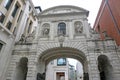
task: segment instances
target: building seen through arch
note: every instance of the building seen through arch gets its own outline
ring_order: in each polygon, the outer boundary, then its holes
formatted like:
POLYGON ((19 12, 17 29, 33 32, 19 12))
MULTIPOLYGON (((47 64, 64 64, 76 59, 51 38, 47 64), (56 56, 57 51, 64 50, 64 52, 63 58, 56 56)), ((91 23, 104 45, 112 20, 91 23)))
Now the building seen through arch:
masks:
POLYGON ((54 59, 54 60, 49 62, 49 63, 46 67, 46 80, 54 80, 52 79, 59 80, 76 80, 76 74, 75 65, 70 64, 68 58, 57 58, 59 59, 54 59), (54 77, 51 77, 52 76, 54 77))

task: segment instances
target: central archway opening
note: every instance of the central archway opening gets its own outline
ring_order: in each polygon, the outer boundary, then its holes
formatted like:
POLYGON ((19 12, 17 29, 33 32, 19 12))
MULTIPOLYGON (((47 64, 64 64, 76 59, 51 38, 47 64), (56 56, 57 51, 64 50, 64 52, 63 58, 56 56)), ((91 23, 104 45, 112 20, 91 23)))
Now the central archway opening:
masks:
POLYGON ((55 59, 51 61, 50 61, 48 65, 46 65, 46 72, 45 70, 46 74, 46 80, 83 80, 84 79, 83 76, 84 78, 83 74, 84 76, 83 71, 83 67, 81 63, 77 60, 72 58, 61 58, 63 57, 55 59))
MULTIPOLYGON (((37 71, 37 75, 38 73, 42 75, 44 74, 46 75, 44 75, 45 79, 45 80, 49 80, 47 79, 52 80, 74 80, 71 78, 75 78, 73 79, 76 80, 78 75, 76 75, 76 73, 77 73, 75 69, 77 67, 75 66, 74 66, 68 63, 68 58, 71 58, 76 60, 81 64, 82 64, 79 68, 78 66, 78 70, 80 68, 82 68, 83 72, 82 71, 82 75, 79 75, 79 80, 89 80, 88 69, 88 65, 86 57, 84 53, 83 52, 76 49, 70 48, 53 48, 55 49, 50 49, 43 52, 40 56, 38 60, 37 71), (71 73, 73 72, 75 75, 73 76, 75 77, 70 77, 70 75, 72 75, 72 76, 74 75, 70 74, 71 73)), ((38 75, 37 78, 39 77, 38 75)))

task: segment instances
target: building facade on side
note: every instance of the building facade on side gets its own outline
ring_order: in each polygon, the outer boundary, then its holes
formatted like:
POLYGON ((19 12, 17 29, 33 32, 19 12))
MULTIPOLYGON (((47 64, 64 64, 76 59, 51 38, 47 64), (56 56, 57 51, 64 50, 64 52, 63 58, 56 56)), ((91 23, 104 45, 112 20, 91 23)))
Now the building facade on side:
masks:
POLYGON ((68 72, 69 76, 69 80, 77 80, 76 75, 76 73, 75 66, 74 66, 70 64, 69 65, 69 72, 68 70, 69 74, 68 72))
POLYGON ((46 75, 45 80, 76 80, 76 78, 75 67, 73 65, 69 64, 68 58, 58 58, 60 59, 56 59, 50 62, 49 63, 46 68, 46 75))
POLYGON ((103 41, 106 37, 110 37, 115 40, 117 45, 120 46, 120 21, 119 23, 120 19, 120 15, 119 17, 120 13, 120 11, 118 7, 120 5, 120 1, 118 0, 102 0, 102 1, 98 14, 96 18, 96 20, 94 24, 94 30, 95 30, 100 33, 101 37, 102 40, 103 38, 103 41))
POLYGON ((83 68, 81 63, 79 62, 77 62, 76 67, 76 76, 77 80, 84 80, 83 77, 84 79, 83 74, 84 76, 83 72, 83 68))
POLYGON ((24 35, 27 36, 32 33, 34 24, 36 20, 34 13, 35 15, 36 13, 35 9, 31 0, 0 0, 0 79, 2 80, 6 80, 6 75, 8 74, 6 74, 8 70, 8 67, 10 63, 10 61, 12 57, 12 53, 14 48, 14 44, 19 41, 22 35, 22 34, 26 34, 24 35))

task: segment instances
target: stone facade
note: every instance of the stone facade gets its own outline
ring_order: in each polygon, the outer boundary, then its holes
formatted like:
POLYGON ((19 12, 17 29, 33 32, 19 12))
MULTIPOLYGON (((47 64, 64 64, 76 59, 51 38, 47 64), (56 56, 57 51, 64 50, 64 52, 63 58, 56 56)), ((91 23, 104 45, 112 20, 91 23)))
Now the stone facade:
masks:
POLYGON ((92 30, 88 22, 87 18, 89 14, 89 11, 85 10, 85 9, 73 6, 57 6, 45 10, 38 15, 37 14, 38 20, 38 24, 35 32, 36 32, 34 39, 21 43, 16 43, 13 51, 11 60, 7 73, 6 79, 9 80, 36 80, 37 78, 37 73, 42 73, 41 77, 42 77, 46 76, 42 74, 46 72, 46 70, 47 64, 51 61, 58 58, 63 57, 73 58, 78 60, 79 61, 80 61, 83 66, 84 80, 102 80, 103 78, 107 78, 104 80, 120 80, 119 75, 120 77, 120 58, 118 55, 120 52, 116 49, 116 45, 113 39, 107 38, 104 41, 100 40, 99 34, 92 30), (44 30, 46 32, 43 34, 44 30))
POLYGON ((14 48, 14 44, 19 41, 23 33, 27 31, 29 26, 30 20, 33 23, 30 28, 29 33, 26 33, 25 36, 27 36, 32 33, 32 32, 34 28, 33 26, 35 26, 36 17, 33 15, 37 13, 36 12, 35 9, 31 0, 0 0, 0 79, 2 80, 6 80, 10 75, 7 77, 6 77, 7 75, 7 71, 12 71, 12 69, 13 67, 8 70, 8 66, 12 64, 11 62, 10 64, 11 58, 12 60, 12 55, 14 48))

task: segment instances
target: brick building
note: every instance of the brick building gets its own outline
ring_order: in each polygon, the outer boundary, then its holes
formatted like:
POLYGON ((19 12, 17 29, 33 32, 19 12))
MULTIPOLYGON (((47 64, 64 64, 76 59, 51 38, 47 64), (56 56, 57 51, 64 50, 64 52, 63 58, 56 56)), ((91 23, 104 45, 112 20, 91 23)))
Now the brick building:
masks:
POLYGON ((105 39, 105 37, 109 36, 110 37, 116 41, 117 45, 120 45, 120 9, 118 7, 120 4, 120 0, 102 0, 102 2, 97 16, 96 20, 94 24, 94 30, 95 30, 101 34, 101 38, 104 39, 105 39))

